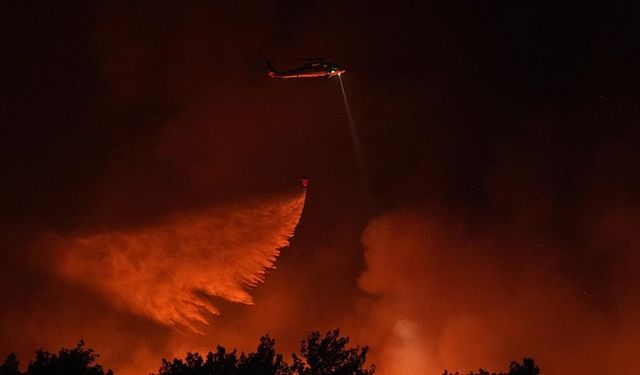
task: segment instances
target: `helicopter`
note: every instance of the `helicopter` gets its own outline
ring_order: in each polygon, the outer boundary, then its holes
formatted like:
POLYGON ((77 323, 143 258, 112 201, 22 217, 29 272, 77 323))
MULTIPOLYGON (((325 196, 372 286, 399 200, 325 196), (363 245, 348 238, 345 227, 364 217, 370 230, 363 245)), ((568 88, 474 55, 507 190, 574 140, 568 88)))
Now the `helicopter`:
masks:
POLYGON ((323 58, 317 58, 313 59, 301 59, 307 63, 298 68, 286 71, 277 71, 272 65, 270 61, 266 61, 266 65, 268 69, 268 76, 272 78, 290 79, 291 78, 314 78, 323 77, 330 78, 338 76, 346 72, 344 68, 336 64, 327 61, 323 58))

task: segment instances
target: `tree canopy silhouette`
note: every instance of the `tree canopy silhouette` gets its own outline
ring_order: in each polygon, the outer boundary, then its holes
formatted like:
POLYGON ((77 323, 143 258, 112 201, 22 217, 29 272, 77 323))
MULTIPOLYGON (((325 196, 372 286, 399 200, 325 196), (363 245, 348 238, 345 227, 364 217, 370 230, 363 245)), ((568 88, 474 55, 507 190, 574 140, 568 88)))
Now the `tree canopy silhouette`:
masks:
POLYGON ((324 337, 318 332, 313 332, 302 342, 299 355, 293 354, 293 362, 290 366, 284 361, 282 355, 275 352, 275 340, 267 336, 262 337, 256 351, 247 355, 243 353, 238 357, 235 350, 229 353, 222 347, 218 345, 216 353, 208 352, 206 359, 197 353, 187 353, 185 359, 163 360, 159 375, 323 375, 327 374, 342 375, 373 375, 375 370, 374 365, 369 369, 365 368, 366 359, 368 348, 348 348, 349 338, 341 337, 337 329, 327 333, 324 337))
POLYGON ((162 360, 162 366, 159 371, 159 375, 248 375, 252 374, 277 375, 284 375, 289 374, 289 368, 283 360, 282 355, 275 353, 275 340, 271 338, 268 335, 261 338, 256 352, 248 355, 242 354, 238 357, 235 350, 229 353, 224 347, 218 346, 215 353, 211 352, 207 354, 206 359, 197 353, 187 353, 185 360, 175 358, 173 361, 162 360))
POLYGON ((300 357, 293 353, 293 374, 300 375, 321 375, 325 374, 348 375, 372 375, 375 371, 375 365, 368 369, 364 368, 368 351, 368 347, 359 348, 359 347, 348 349, 349 337, 340 337, 339 330, 336 329, 327 333, 323 338, 319 332, 314 332, 309 335, 308 339, 302 342, 300 353, 300 357))
POLYGON ((61 349, 58 354, 52 354, 42 349, 36 350, 36 358, 30 362, 25 373, 19 372, 19 363, 14 353, 9 354, 0 368, 0 375, 114 375, 111 370, 104 371, 101 365, 96 364, 98 356, 92 349, 84 347, 84 343, 81 339, 75 348, 71 349, 61 349))
MULTIPOLYGON (((494 372, 489 372, 480 368, 477 373, 471 372, 467 375, 538 375, 540 372, 533 359, 524 357, 522 365, 515 361, 511 361, 509 372, 506 373, 502 372, 498 373, 494 372)), ((445 370, 443 375, 463 375, 458 372, 451 373, 445 370)))
MULTIPOLYGON (((298 353, 292 353, 292 360, 290 364, 285 361, 282 354, 276 353, 275 340, 268 335, 261 337, 255 352, 238 354, 235 349, 229 352, 223 346, 217 346, 215 352, 210 352, 204 357, 197 353, 188 352, 184 359, 175 358, 171 361, 163 359, 158 375, 375 375, 375 365, 366 366, 368 347, 349 347, 349 337, 341 337, 339 330, 335 329, 323 335, 318 332, 312 332, 302 342, 298 353)), ((56 355, 41 349, 37 350, 35 359, 29 362, 25 373, 20 372, 18 359, 14 353, 9 354, 0 366, 0 375, 114 375, 111 370, 104 371, 102 366, 96 363, 98 356, 92 349, 86 348, 82 340, 72 349, 61 349, 56 355)), ((465 375, 539 375, 540 371, 532 358, 524 358, 522 364, 515 361, 511 362, 508 372, 491 372, 481 369, 476 372, 470 372, 465 375)), ((458 372, 452 373, 445 370, 442 375, 464 375, 458 372)))
POLYGON ((19 362, 16 357, 15 353, 10 353, 7 357, 2 365, 0 365, 0 375, 20 375, 19 368, 19 362))

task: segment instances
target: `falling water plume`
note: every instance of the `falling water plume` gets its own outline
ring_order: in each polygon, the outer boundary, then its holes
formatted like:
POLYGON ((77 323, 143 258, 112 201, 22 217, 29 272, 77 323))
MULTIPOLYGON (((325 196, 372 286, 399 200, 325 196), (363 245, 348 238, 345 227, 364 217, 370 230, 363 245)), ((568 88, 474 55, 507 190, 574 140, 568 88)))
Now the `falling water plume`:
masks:
POLYGON ((213 208, 169 217, 159 223, 125 231, 112 231, 65 237, 58 236, 56 267, 66 279, 86 285, 99 292, 116 307, 142 315, 162 324, 182 326, 198 332, 196 323, 207 324, 209 315, 219 313, 211 297, 252 305, 252 297, 247 289, 263 281, 266 270, 273 268, 281 249, 287 246, 300 218, 306 197, 304 193, 260 201, 213 208))

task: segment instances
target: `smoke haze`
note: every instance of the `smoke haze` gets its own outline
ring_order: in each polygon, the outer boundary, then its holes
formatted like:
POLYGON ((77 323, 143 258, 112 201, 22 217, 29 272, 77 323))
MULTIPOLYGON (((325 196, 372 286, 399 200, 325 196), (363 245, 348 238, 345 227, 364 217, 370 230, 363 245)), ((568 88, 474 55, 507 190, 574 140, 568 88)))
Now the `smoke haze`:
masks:
MULTIPOLYGON (((375 297, 369 301, 367 331, 364 335, 381 344, 378 363, 381 373, 437 373, 444 368, 474 370, 480 362, 485 368, 500 369, 512 359, 527 356, 538 358, 542 367, 556 372, 605 373, 622 363, 633 368, 637 366, 631 343, 638 342, 637 325, 625 315, 638 304, 638 284, 632 268, 618 267, 617 273, 597 287, 573 283, 560 254, 567 252, 559 245, 539 239, 543 235, 521 231, 517 239, 512 237, 514 227, 502 232, 491 229, 478 230, 441 217, 433 218, 414 211, 401 210, 381 217, 369 224, 363 238, 367 268, 358 281, 361 288, 375 297), (593 294, 612 293, 621 297, 609 311, 603 311, 599 305, 593 305, 593 294), (611 290, 601 291, 606 284, 611 290)), ((631 264, 637 264, 637 242, 629 241, 625 232, 631 228, 619 228, 620 221, 629 222, 630 216, 610 218, 608 213, 603 220, 616 222, 598 225, 598 235, 609 239, 606 244, 598 244, 595 238, 587 240, 610 257, 624 259, 631 264)), ((638 222, 637 214, 631 222, 638 222)))
POLYGON ((269 332, 281 353, 295 352, 308 331, 338 328, 356 344, 367 345, 381 375, 441 373, 443 369, 502 369, 512 360, 531 355, 546 374, 637 372, 639 344, 640 157, 637 23, 639 6, 582 4, 569 10, 530 4, 475 7, 406 2, 378 4, 322 1, 83 3, 74 7, 29 3, 2 3, 0 28, 7 37, 0 60, 3 98, 0 157, 0 357, 15 350, 24 365, 39 346, 53 352, 82 338, 101 355, 100 362, 124 375, 157 371, 161 358, 214 348, 216 344, 247 351, 255 349, 259 336, 269 332), (359 134, 360 156, 355 156, 339 80, 269 81, 263 63, 268 58, 284 66, 318 55, 347 68, 342 78, 359 134), (298 185, 300 175, 309 176, 310 188, 303 194, 298 185), (367 162, 366 180, 358 166, 360 157, 367 162))

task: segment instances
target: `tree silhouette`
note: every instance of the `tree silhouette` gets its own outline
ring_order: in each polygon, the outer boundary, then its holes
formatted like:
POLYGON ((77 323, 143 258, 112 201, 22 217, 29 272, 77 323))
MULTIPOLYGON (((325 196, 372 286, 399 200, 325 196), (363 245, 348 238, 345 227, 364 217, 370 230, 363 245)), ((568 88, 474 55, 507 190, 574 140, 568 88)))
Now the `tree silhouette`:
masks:
POLYGON ((91 348, 84 348, 84 343, 81 339, 74 349, 68 349, 62 348, 57 355, 40 349, 36 351, 36 358, 30 362, 25 373, 19 372, 19 363, 14 353, 9 354, 0 368, 0 375, 113 375, 111 369, 105 372, 101 366, 95 363, 98 357, 91 348))
POLYGON ((339 329, 327 332, 326 336, 322 338, 319 332, 314 332, 309 335, 308 339, 302 342, 300 353, 300 357, 293 353, 293 363, 292 367, 296 375, 323 375, 327 374, 344 375, 372 375, 375 371, 375 365, 368 369, 363 368, 366 361, 368 347, 359 348, 359 347, 348 349, 346 345, 350 342, 348 337, 340 337, 339 329))
POLYGON ((524 357, 522 365, 515 361, 511 362, 510 367, 509 375, 538 375, 540 372, 539 368, 535 364, 534 360, 532 358, 528 358, 524 357))
MULTIPOLYGON (((501 372, 500 373, 492 372, 491 373, 483 369, 479 369, 477 373, 471 372, 467 375, 538 375, 540 372, 533 359, 525 357, 522 364, 520 364, 516 361, 511 362, 509 372, 505 373, 501 372)), ((463 375, 458 372, 451 373, 446 370, 445 369, 443 375, 463 375)))
POLYGON ((290 373, 289 367, 283 360, 283 356, 275 352, 275 340, 266 335, 260 339, 260 343, 255 353, 251 353, 246 357, 243 353, 241 356, 238 367, 238 375, 250 375, 254 374, 275 375, 286 375, 290 373))
POLYGON ((185 360, 176 358, 170 362, 165 359, 162 360, 162 366, 159 371, 159 375, 235 375, 237 370, 237 356, 235 350, 229 353, 222 346, 218 346, 215 353, 210 351, 204 360, 199 353, 187 353, 185 360))
POLYGON ((75 349, 61 349, 58 354, 52 354, 40 349, 36 353, 36 359, 30 362, 27 371, 26 375, 65 375, 69 374, 80 375, 114 375, 110 369, 106 373, 101 366, 95 363, 98 357, 91 348, 85 349, 84 343, 81 339, 75 349))
MULTIPOLYGON (((368 346, 349 348, 349 337, 340 337, 340 333, 337 329, 328 332, 323 336, 318 332, 312 332, 302 343, 298 354, 293 353, 291 366, 285 362, 282 355, 276 352, 274 339, 267 335, 260 338, 256 351, 246 355, 242 353, 238 356, 236 350, 229 352, 222 346, 217 346, 216 351, 210 352, 203 358, 200 354, 188 352, 184 359, 176 358, 170 361, 163 359, 158 375, 374 375, 376 366, 365 367, 368 351, 368 346)), ((58 354, 53 354, 40 349, 36 352, 36 358, 30 362, 25 373, 20 372, 18 359, 14 353, 9 354, 0 367, 0 375, 114 375, 111 370, 104 371, 102 366, 96 363, 98 356, 91 348, 85 348, 82 339, 74 349, 61 349, 58 354)), ((525 357, 521 364, 516 361, 511 362, 508 372, 490 372, 480 368, 477 372, 470 372, 465 375, 539 375, 540 371, 533 359, 525 357)), ((443 375, 464 375, 458 372, 452 373, 444 370, 443 375)))
POLYGON ((340 337, 338 329, 327 333, 326 337, 321 337, 320 332, 313 332, 302 343, 299 355, 293 354, 293 363, 290 367, 275 350, 275 340, 267 336, 262 337, 256 351, 247 355, 242 353, 238 359, 235 350, 228 354, 224 348, 218 345, 216 353, 209 352, 205 360, 197 353, 188 353, 184 360, 177 358, 171 361, 164 359, 158 375, 330 375, 373 375, 374 368, 364 370, 368 348, 348 348, 349 339, 345 337, 340 337))
POLYGON ((19 362, 16 357, 15 353, 10 353, 7 357, 2 365, 0 365, 0 375, 21 375, 19 368, 19 362))
POLYGON ((224 347, 218 346, 215 353, 209 352, 204 360, 199 353, 187 353, 185 360, 177 359, 177 358, 170 362, 164 359, 162 366, 159 371, 159 375, 279 375, 289 375, 290 371, 281 354, 277 354, 275 350, 275 340, 271 338, 268 335, 261 338, 258 346, 256 352, 245 355, 243 352, 238 359, 235 349, 232 353, 227 353, 224 347))

